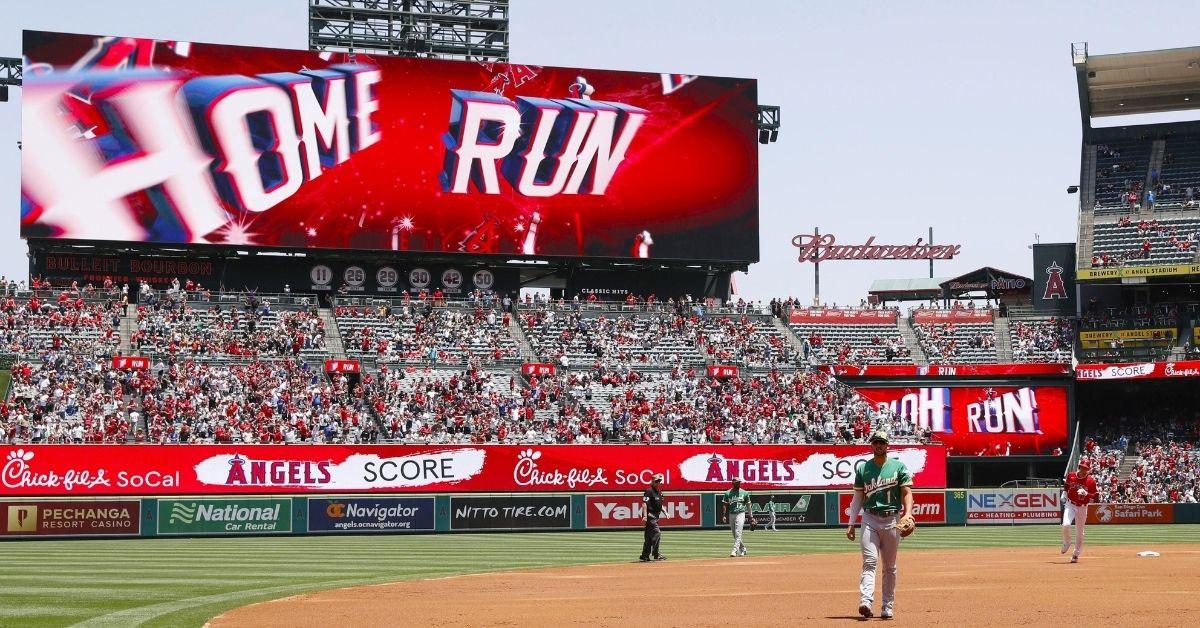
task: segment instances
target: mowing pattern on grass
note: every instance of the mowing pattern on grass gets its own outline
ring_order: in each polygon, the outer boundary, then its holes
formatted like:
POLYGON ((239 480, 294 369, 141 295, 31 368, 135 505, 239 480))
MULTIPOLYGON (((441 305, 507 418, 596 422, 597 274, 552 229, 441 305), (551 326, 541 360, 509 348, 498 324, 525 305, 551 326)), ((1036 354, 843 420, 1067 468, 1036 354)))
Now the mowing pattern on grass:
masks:
MULTIPOLYGON (((561 565, 624 562, 635 559, 641 545, 641 532, 564 533, 204 539, 157 539, 110 541, 41 541, 4 543, 0 572, 0 626, 53 626, 77 624, 96 626, 197 626, 225 609, 313 590, 460 574, 561 565)), ((904 542, 905 551, 981 547, 1055 546, 1062 541, 1058 526, 926 528, 904 542)), ((753 555, 858 552, 858 545, 845 540, 841 529, 752 532, 747 541, 753 555)), ((1163 543, 1196 541, 1200 536, 1200 525, 1159 526, 1095 526, 1088 528, 1088 544, 1137 544, 1152 548, 1163 543)), ((663 550, 672 560, 721 557, 727 553, 730 541, 727 531, 669 531, 664 534, 663 550)))

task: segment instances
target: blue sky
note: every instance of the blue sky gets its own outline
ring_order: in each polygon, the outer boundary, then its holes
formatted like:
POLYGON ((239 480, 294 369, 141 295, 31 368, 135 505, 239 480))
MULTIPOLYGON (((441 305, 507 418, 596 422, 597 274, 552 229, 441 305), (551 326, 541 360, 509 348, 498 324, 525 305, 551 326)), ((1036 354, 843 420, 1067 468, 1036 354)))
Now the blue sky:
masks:
MULTIPOLYGON (((1093 54, 1197 45, 1200 3, 1172 2, 799 2, 764 0, 749 3, 661 0, 511 0, 512 61, 537 64, 753 77, 759 79, 760 102, 783 107, 783 129, 778 143, 760 148, 761 261, 737 281, 743 295, 757 299, 791 295, 812 298, 812 268, 797 263, 791 236, 818 227, 850 245, 873 235, 885 243, 911 243, 933 225, 937 242, 962 244, 961 256, 937 266, 937 275, 956 275, 986 264, 1027 275, 1031 272, 1030 245, 1038 233, 1042 242, 1071 241, 1075 236, 1077 198, 1064 191, 1078 180, 1080 125, 1070 42, 1088 41, 1093 54)), ((106 0, 4 3, 7 20, 0 24, 0 56, 19 57, 22 28, 291 48, 306 48, 307 0, 106 0)), ((7 103, 0 103, 0 198, 10 200, 14 218, 0 223, 0 275, 26 276, 26 246, 18 236, 19 176, 19 89, 7 103)), ((920 277, 928 273, 925 262, 844 262, 822 265, 822 298, 827 302, 858 303, 874 278, 920 277)))

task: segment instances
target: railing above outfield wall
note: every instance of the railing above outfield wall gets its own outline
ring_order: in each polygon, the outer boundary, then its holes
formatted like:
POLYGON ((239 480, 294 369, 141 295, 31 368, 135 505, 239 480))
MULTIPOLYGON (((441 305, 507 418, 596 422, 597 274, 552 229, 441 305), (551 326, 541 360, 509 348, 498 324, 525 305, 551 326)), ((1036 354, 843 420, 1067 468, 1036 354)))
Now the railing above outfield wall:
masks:
MULTIPOLYGON (((8 500, 0 501, 0 540, 51 538, 173 537, 348 534, 449 533, 528 531, 634 530, 643 527, 641 493, 485 494, 280 496, 8 500)), ((1056 523, 1061 515, 1057 488, 916 491, 914 513, 922 526, 1037 523, 1056 523)), ((777 529, 840 527, 846 525, 850 492, 801 491, 752 494, 753 509, 760 527, 769 524, 769 510, 774 509, 777 529)), ((719 493, 667 493, 661 524, 664 529, 715 529, 727 525, 719 493)), ((1200 523, 1200 504, 1096 504, 1088 514, 1089 524, 1147 523, 1200 523)))

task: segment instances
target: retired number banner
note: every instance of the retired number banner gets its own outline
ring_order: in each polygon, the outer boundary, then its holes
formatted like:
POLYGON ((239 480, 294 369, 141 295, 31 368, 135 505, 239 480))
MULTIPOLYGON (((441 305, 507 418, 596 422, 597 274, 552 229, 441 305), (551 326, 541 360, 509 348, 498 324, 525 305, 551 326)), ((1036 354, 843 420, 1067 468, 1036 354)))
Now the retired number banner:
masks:
MULTIPOLYGON (((0 490, 11 496, 145 495, 201 495, 347 492, 418 493, 453 492, 610 492, 643 490, 656 472, 665 474, 664 488, 673 491, 724 491, 733 477, 740 477, 748 490, 805 489, 850 489, 855 465, 871 456, 868 446, 684 445, 563 445, 532 446, 498 445, 425 446, 393 445, 361 446, 339 445, 28 445, 0 447, 0 490)), ((907 465, 918 488, 943 488, 946 480, 945 450, 939 446, 896 446, 889 453, 907 465)))

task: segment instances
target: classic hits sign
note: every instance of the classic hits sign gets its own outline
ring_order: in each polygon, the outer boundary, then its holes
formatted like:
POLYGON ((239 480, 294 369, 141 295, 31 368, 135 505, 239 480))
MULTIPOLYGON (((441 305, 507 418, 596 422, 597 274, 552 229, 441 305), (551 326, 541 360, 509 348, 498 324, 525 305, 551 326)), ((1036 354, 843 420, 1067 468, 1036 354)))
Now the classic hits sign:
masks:
MULTIPOLYGON (((25 31, 22 118, 21 232, 24 237, 138 242, 446 252, 450 253, 758 261, 758 214, 756 125, 757 93, 755 80, 381 56, 352 53, 281 50, 146 39, 25 31)), ((442 279, 449 290, 470 279, 461 275, 442 279)))

